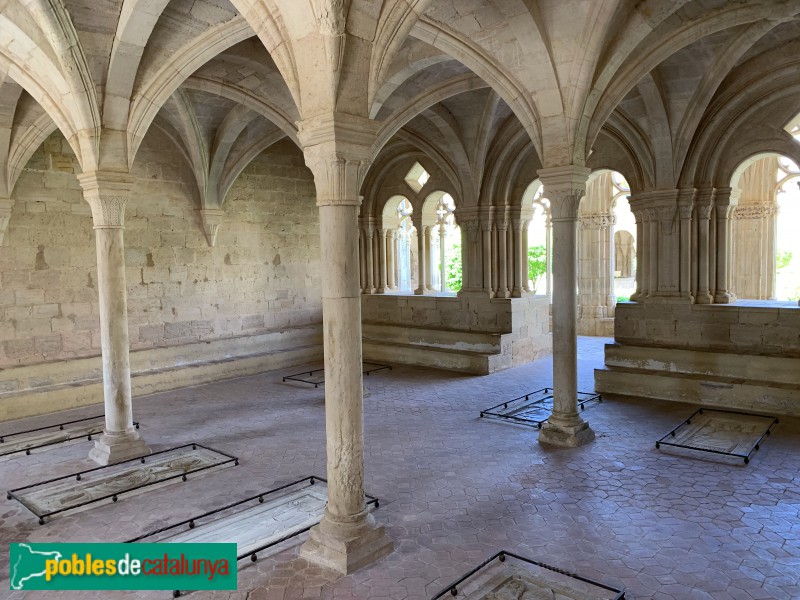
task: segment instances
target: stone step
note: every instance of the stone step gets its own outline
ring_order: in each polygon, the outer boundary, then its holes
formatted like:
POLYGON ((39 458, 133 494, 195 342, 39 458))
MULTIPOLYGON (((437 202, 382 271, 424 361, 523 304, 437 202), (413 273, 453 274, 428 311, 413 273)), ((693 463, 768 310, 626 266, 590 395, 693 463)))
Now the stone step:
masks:
MULTIPOLYGON (((319 337, 319 327, 314 335, 287 335, 283 339, 271 338, 271 348, 255 352, 232 354, 224 351, 217 358, 213 354, 213 342, 209 343, 208 351, 201 354, 199 350, 188 354, 186 348, 174 349, 185 357, 191 355, 192 361, 178 359, 159 367, 147 366, 157 362, 148 360, 131 360, 140 369, 132 370, 131 376, 132 394, 136 397, 214 381, 239 377, 321 361, 323 356, 322 344, 316 342, 319 337)), ((84 371, 82 379, 75 379, 52 377, 49 384, 38 385, 34 387, 18 387, 0 394, 0 420, 4 421, 95 404, 103 401, 102 373, 96 370, 84 371), (86 377, 87 373, 95 376, 86 377)), ((61 361, 54 371, 56 375, 73 363, 83 361, 83 365, 91 367, 90 358, 77 361, 61 361)), ((6 381, 26 382, 24 374, 14 376, 6 374, 6 381)), ((244 344, 246 349, 252 349, 254 345, 244 344)), ((20 370, 26 371, 30 368, 21 366, 20 370)), ((17 369, 5 369, 6 372, 17 369)))
POLYGON ((501 343, 502 333, 478 332, 442 327, 419 327, 404 325, 398 325, 367 321, 362 324, 362 336, 365 340, 382 341, 446 349, 470 351, 485 353, 499 353, 501 349, 501 343))
POLYGON ((491 353, 440 347, 418 344, 400 343, 383 340, 363 339, 363 346, 364 359, 393 364, 417 365, 474 374, 487 374, 505 366, 500 364, 505 359, 499 352, 491 353))
POLYGON ((618 367, 625 369, 650 370, 658 372, 707 376, 713 379, 745 379, 766 384, 774 383, 800 386, 800 358, 765 356, 673 348, 646 347, 614 343, 605 345, 605 365, 610 368, 618 367), (764 380, 764 373, 769 373, 769 380, 764 380))
POLYGON ((683 402, 712 407, 722 407, 727 409, 778 415, 800 416, 800 384, 749 379, 742 376, 734 377, 712 376, 694 373, 673 372, 651 369, 607 366, 603 369, 595 369, 595 390, 605 396, 625 396, 683 402))

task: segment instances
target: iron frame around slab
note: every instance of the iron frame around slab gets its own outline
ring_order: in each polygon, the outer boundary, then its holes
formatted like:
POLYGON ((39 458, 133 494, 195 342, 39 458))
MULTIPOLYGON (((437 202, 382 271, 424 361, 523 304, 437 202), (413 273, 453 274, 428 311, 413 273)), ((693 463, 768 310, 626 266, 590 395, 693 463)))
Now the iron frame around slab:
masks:
MULTIPOLYGON (((317 381, 306 379, 308 377, 312 377, 314 373, 324 373, 325 368, 323 368, 300 372, 282 377, 282 382, 293 381, 314 385, 314 389, 324 385, 324 374, 322 381, 317 381)), ((377 363, 367 362, 363 362, 362 366, 366 367, 366 365, 374 365, 374 368, 367 368, 361 371, 364 375, 369 376, 371 373, 387 369, 392 370, 392 366, 377 363)))
MULTIPOLYGON (((547 418, 541 420, 511 415, 496 411, 501 407, 505 410, 511 405, 518 402, 518 405, 512 406, 512 410, 520 410, 544 403, 548 400, 553 398, 554 388, 545 387, 510 400, 498 404, 480 412, 480 418, 485 416, 507 420, 522 425, 541 429, 543 423, 547 421, 547 418), (528 399, 532 396, 539 395, 544 393, 544 396, 532 401, 528 399)), ((602 402, 602 394, 585 392, 577 392, 578 398, 577 402, 581 410, 585 410, 585 405, 590 402, 602 402)))
MULTIPOLYGON (((264 503, 265 497, 309 481, 308 487, 315 485, 319 481, 327 484, 327 479, 316 476, 308 476, 303 478, 267 491, 201 514, 193 517, 146 533, 126 541, 125 543, 135 543, 150 537, 175 529, 186 526, 191 530, 198 526, 196 521, 257 500, 259 504, 264 503)), ((249 557, 252 563, 258 560, 258 553, 307 532, 319 522, 303 528, 237 556, 237 562, 249 557)), ((380 505, 379 498, 365 493, 367 500, 365 506, 373 505, 378 509, 380 505)), ((173 596, 178 597, 182 593, 178 590, 173 590, 173 596)))
MULTIPOLYGON (((7 443, 8 438, 20 436, 32 433, 37 433, 56 428, 63 431, 65 426, 71 425, 88 421, 99 420, 103 419, 103 426, 105 417, 103 414, 96 416, 83 418, 52 425, 8 434, 0 435, 0 452, 2 449, 2 444, 7 443)), ((0 453, 0 458, 8 457, 23 452, 27 455, 30 455, 32 450, 36 450, 50 446, 69 443, 86 437, 87 441, 91 441, 93 435, 102 434, 103 430, 85 434, 64 440, 43 443, 38 445, 5 453, 0 453)), ((133 422, 135 429, 139 430, 139 422, 133 422)))
POLYGON ((759 450, 762 442, 765 437, 770 435, 771 429, 775 424, 779 423, 779 418, 770 416, 758 414, 712 408, 699 408, 692 415, 655 442, 656 449, 659 449, 661 445, 687 449, 703 452, 735 457, 742 458, 745 464, 749 464, 750 458, 755 451, 759 450), (682 427, 689 424, 694 417, 706 413, 715 413, 732 414, 751 417, 754 417, 771 421, 764 432, 757 439, 746 454, 716 450, 689 445, 666 441, 671 437, 675 437, 676 432, 682 427))
POLYGON ((240 463, 238 458, 224 452, 196 443, 190 443, 113 464, 90 469, 68 475, 50 479, 7 491, 7 500, 15 499, 37 517, 41 526, 45 523, 45 519, 54 515, 78 509, 88 505, 110 499, 115 503, 121 495, 179 478, 186 482, 189 476, 212 468, 216 468, 233 462, 236 467, 240 463), (201 448, 220 455, 226 457, 223 461, 214 464, 201 467, 155 481, 145 483, 120 491, 53 511, 41 513, 23 499, 16 494, 21 491, 74 478, 76 481, 80 481, 83 475, 130 463, 138 462, 146 465, 146 459, 156 456, 189 447, 193 449, 201 448))
POLYGON ((611 600, 625 600, 625 589, 615 588, 602 583, 547 564, 524 557, 508 551, 501 550, 461 577, 444 588, 430 600, 437 600, 443 597, 448 593, 454 597, 458 594, 458 586, 494 561, 498 560, 503 563, 507 557, 511 557, 515 559, 571 578, 600 588, 616 594, 611 600))

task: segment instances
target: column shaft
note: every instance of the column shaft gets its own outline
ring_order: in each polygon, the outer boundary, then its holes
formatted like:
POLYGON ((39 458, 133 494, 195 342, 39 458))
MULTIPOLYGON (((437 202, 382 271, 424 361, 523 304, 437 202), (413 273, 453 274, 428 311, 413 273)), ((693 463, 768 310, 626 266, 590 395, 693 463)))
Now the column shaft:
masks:
POLYGON ((90 205, 95 229, 101 346, 103 375, 105 422, 105 433, 95 440, 95 444, 89 455, 91 459, 103 465, 122 461, 148 454, 150 450, 134 428, 133 421, 130 369, 124 246, 124 212, 132 181, 120 173, 87 173, 78 177, 87 201, 90 205))
POLYGON ((553 321, 553 412, 542 426, 539 436, 540 443, 569 447, 574 447, 588 443, 594 439, 594 433, 578 414, 577 397, 577 224, 579 202, 585 193, 589 170, 584 167, 570 166, 539 170, 539 174, 544 186, 545 195, 551 202, 553 228, 554 282, 552 311, 553 321))
POLYGON ((419 222, 417 229, 418 261, 418 286, 414 293, 417 295, 423 295, 426 289, 427 269, 427 257, 426 232, 427 228, 419 222))
POLYGON ((370 294, 374 292, 375 288, 373 277, 374 270, 373 265, 374 258, 373 253, 373 229, 371 225, 366 228, 365 245, 364 243, 365 250, 366 268, 365 293, 370 294))
POLYGON ((379 245, 380 279, 378 293, 385 293, 388 287, 387 278, 387 265, 388 261, 387 250, 387 230, 381 228, 379 232, 379 245))

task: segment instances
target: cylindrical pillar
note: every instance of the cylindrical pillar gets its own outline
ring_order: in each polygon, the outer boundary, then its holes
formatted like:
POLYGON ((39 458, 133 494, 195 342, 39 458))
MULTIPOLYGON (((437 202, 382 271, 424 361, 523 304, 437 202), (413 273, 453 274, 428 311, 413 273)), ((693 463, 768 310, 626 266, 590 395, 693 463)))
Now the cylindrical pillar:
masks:
POLYGON ((497 235, 498 241, 497 245, 498 251, 497 261, 498 265, 498 283, 497 294, 499 297, 506 298, 510 296, 510 291, 508 287, 507 256, 507 247, 508 249, 507 236, 508 230, 507 223, 498 223, 497 235))
POLYGON ((657 209, 647 209, 649 212, 649 250, 648 248, 649 256, 648 264, 649 274, 649 282, 648 287, 650 296, 654 296, 658 294, 659 288, 658 282, 659 268, 658 248, 659 242, 659 222, 657 213, 657 209))
MULTIPOLYGON (((552 240, 553 234, 551 213, 546 214, 546 294, 552 303, 553 287, 553 245, 552 240)), ((528 251, 527 228, 526 229, 526 236, 524 253, 525 259, 525 271, 527 280, 527 255, 528 251)))
POLYGON ((541 443, 570 447, 582 445, 594 440, 594 433, 578 414, 577 397, 577 225, 579 201, 584 194, 589 170, 581 167, 568 166, 541 170, 539 174, 544 186, 545 194, 551 203, 553 231, 554 280, 552 314, 553 324, 553 409, 549 418, 542 426, 539 437, 541 443))
POLYGON ((482 247, 483 283, 483 289, 487 292, 491 294, 492 290, 492 270, 491 266, 492 256, 492 227, 490 221, 482 221, 482 247))
POLYGON ((366 273, 365 287, 364 292, 371 295, 375 290, 375 287, 373 279, 373 262, 374 258, 373 253, 373 245, 372 241, 373 233, 373 229, 371 225, 367 227, 364 247, 365 251, 366 273))
POLYGON ((97 274, 104 395, 105 425, 104 434, 95 440, 95 445, 88 456, 103 466, 148 454, 150 450, 140 436, 133 423, 128 327, 124 247, 124 213, 132 182, 127 176, 115 173, 87 173, 78 177, 92 212, 96 242, 97 274))
POLYGON ((695 301, 699 304, 711 304, 713 301, 709 286, 709 223, 711 211, 711 205, 700 205, 697 207, 698 223, 698 284, 697 295, 695 301))
POLYGON ((387 249, 387 230, 382 228, 379 230, 379 249, 380 277, 378 293, 384 294, 388 287, 387 276, 388 272, 387 267, 388 260, 387 249))
MULTIPOLYGON (((357 273, 353 267, 358 258, 358 237, 357 218, 360 202, 358 190, 369 150, 369 140, 355 147, 362 152, 352 158, 343 157, 336 137, 319 143, 319 137, 331 135, 328 127, 309 132, 301 128, 301 137, 317 142, 304 150, 306 162, 314 174, 320 223, 320 246, 322 261, 322 297, 324 344, 326 446, 327 460, 327 504, 321 522, 313 528, 301 551, 303 557, 345 574, 350 573, 390 552, 393 545, 366 509, 364 486, 364 459, 361 302, 357 273)), ((352 136, 350 127, 344 132, 352 136)))
POLYGON ((446 273, 446 250, 445 246, 446 238, 446 231, 444 223, 439 225, 440 245, 440 282, 441 292, 447 292, 446 273))
POLYGON ((427 246, 426 241, 427 233, 427 228, 420 223, 417 226, 418 265, 418 284, 417 289, 413 292, 417 295, 424 295, 426 289, 427 269, 427 246))
POLYGON ((728 273, 729 229, 729 214, 731 210, 729 206, 717 206, 717 249, 716 288, 714 298, 714 303, 728 303, 733 299, 729 289, 728 273))

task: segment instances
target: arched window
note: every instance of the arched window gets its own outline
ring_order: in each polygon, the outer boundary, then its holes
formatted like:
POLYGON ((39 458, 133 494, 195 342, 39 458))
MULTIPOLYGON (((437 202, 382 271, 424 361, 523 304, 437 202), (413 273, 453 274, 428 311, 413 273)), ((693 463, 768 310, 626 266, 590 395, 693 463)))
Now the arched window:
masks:
POLYGON ((746 160, 734 173, 730 186, 738 190, 739 198, 731 217, 731 277, 732 289, 738 298, 762 300, 800 300, 800 239, 795 231, 800 220, 800 169, 791 159, 775 154, 761 154, 746 160))
MULTIPOLYGON (((778 157, 778 163, 776 189, 776 195, 778 216, 777 221, 776 281, 776 299, 781 300, 800 300, 800 238, 797 234, 797 226, 800 221, 800 169, 795 162, 785 157, 778 157)), ((800 120, 796 126, 798 139, 800 137, 800 120)))
POLYGON ((398 248, 397 252, 398 280, 398 289, 402 292, 409 292, 413 290, 413 281, 416 280, 416 269, 412 267, 417 262, 412 260, 412 249, 414 245, 416 230, 413 225, 411 219, 411 215, 413 212, 413 207, 407 199, 403 199, 397 206, 397 215, 399 223, 397 229, 397 238, 398 248))
POLYGON ((552 231, 550 219, 550 201, 544 197, 544 189, 540 181, 536 179, 528 187, 523 195, 522 208, 532 208, 532 214, 526 230, 527 236, 527 251, 528 261, 526 290, 538 295, 551 295, 552 283, 552 257, 551 253, 552 231))
POLYGON ((445 293, 451 293, 458 292, 461 288, 462 279, 461 246, 461 233, 454 216, 455 204, 451 195, 445 192, 438 191, 429 195, 425 202, 423 209, 423 223, 429 236, 430 249, 429 258, 430 289, 445 293))
POLYGON ((389 199, 384 207, 382 221, 382 240, 386 245, 384 253, 386 263, 381 268, 386 270, 385 284, 385 291, 408 292, 412 291, 416 282, 417 273, 416 262, 416 229, 413 224, 411 218, 413 207, 407 198, 398 195, 389 199))
POLYGON ((636 223, 627 197, 630 193, 630 188, 625 178, 619 172, 611 171, 611 186, 614 235, 613 234, 614 260, 614 293, 617 299, 627 301, 636 289, 636 223))

